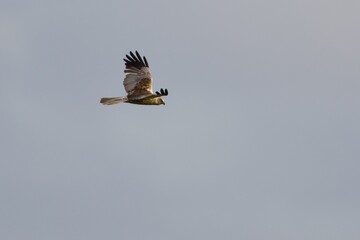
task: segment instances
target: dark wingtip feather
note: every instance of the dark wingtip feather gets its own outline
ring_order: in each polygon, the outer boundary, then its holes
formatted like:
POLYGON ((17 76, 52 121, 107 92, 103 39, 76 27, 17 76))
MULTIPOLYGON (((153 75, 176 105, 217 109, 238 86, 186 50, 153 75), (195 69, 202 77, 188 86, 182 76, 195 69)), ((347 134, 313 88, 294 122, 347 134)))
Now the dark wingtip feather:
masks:
POLYGON ((135 60, 130 56, 126 54, 127 59, 131 62, 135 60))
POLYGON ((161 87, 160 92, 158 91, 154 92, 158 95, 161 96, 167 96, 168 94, 168 90, 166 89, 162 89, 161 87))
POLYGON ((130 54, 134 60, 138 60, 132 51, 130 51, 130 54))
POLYGON ((149 65, 145 56, 143 57, 146 67, 149 67, 149 65))
POLYGON ((141 56, 138 52, 139 51, 135 51, 137 58, 140 62, 146 66, 146 65, 142 59, 141 56))
POLYGON ((144 61, 141 56, 136 49, 135 54, 131 51, 130 50, 130 55, 126 54, 126 57, 127 59, 124 58, 125 64, 126 66, 133 67, 140 69, 143 67, 148 67, 148 64, 145 57, 144 56, 144 61))

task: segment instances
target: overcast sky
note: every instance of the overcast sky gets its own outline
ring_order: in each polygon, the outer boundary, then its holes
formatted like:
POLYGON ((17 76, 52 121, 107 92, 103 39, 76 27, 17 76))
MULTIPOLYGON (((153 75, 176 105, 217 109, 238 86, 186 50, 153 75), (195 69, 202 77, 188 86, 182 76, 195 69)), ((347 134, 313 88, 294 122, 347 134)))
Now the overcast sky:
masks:
POLYGON ((360 240, 360 2, 356 0, 254 0, 110 1, 77 0, 67 1, 5 1, 0 5, 0 238, 5 240, 93 240, 97 239, 156 240, 246 239, 257 240, 318 240, 360 240), (154 80, 153 89, 167 88, 169 92, 165 106, 145 106, 126 104, 103 106, 99 103, 101 97, 124 96, 123 79, 123 57, 134 49, 147 57, 154 80))

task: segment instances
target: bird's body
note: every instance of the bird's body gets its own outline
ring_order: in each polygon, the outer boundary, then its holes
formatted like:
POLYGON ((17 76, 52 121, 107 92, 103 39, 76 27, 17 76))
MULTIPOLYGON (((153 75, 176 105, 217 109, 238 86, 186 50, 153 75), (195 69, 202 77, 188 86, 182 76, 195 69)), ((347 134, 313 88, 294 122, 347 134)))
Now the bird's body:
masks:
POLYGON ((136 99, 128 100, 127 102, 129 103, 143 105, 165 105, 165 104, 164 100, 160 97, 155 97, 157 98, 152 98, 136 99))
POLYGON ((126 74, 125 78, 123 82, 125 89, 128 94, 126 97, 120 97, 102 98, 99 102, 105 105, 110 105, 124 102, 129 103, 143 105, 166 105, 162 97, 168 95, 167 89, 164 90, 162 89, 154 94, 152 91, 152 77, 149 70, 149 66, 147 61, 145 57, 141 58, 140 54, 135 50, 136 55, 130 51, 130 56, 126 55, 127 58, 124 59, 126 68, 124 72, 126 74))
POLYGON ((165 103, 162 98, 156 95, 156 97, 152 97, 152 96, 139 99, 128 99, 128 97, 120 97, 106 98, 102 98, 100 102, 105 105, 110 105, 125 102, 125 103, 129 103, 141 105, 158 105, 165 104, 165 103))

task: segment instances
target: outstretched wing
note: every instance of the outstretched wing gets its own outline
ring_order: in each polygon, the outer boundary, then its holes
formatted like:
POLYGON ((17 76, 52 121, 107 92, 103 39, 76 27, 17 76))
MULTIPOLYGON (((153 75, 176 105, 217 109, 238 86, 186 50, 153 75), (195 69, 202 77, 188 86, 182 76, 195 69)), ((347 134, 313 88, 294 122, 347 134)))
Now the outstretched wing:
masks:
POLYGON ((135 54, 132 52, 124 58, 125 64, 126 67, 124 71, 126 75, 123 83, 129 99, 141 99, 153 95, 152 88, 152 76, 151 76, 148 63, 145 57, 142 58, 139 53, 135 50, 135 54))

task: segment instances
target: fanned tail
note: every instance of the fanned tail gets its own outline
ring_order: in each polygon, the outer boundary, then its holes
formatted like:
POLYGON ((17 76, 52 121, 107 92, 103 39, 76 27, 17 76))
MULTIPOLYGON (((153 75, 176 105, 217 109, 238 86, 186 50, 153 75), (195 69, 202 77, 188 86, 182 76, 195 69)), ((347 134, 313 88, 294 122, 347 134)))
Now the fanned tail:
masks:
POLYGON ((126 97, 114 97, 110 98, 101 98, 100 103, 104 104, 105 105, 112 105, 114 104, 126 102, 129 99, 126 97))

